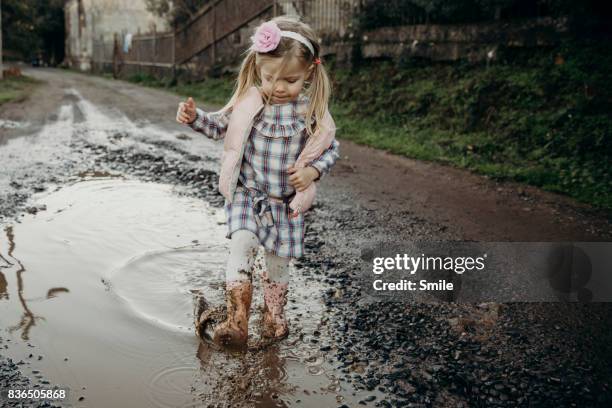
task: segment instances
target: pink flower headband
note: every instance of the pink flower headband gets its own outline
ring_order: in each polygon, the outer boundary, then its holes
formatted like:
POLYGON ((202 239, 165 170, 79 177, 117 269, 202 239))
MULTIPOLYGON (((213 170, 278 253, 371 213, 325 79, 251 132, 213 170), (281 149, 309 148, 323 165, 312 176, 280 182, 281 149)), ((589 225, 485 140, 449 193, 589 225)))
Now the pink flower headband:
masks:
MULTIPOLYGON (((256 30, 255 34, 251 38, 252 44, 250 49, 257 52, 265 53, 270 51, 276 49, 280 41, 281 37, 290 37, 306 45, 313 55, 315 55, 314 48, 309 40, 299 33, 292 31, 281 30, 275 22, 269 21, 261 24, 256 30)), ((321 63, 320 59, 316 58, 314 62, 317 64, 321 63)))

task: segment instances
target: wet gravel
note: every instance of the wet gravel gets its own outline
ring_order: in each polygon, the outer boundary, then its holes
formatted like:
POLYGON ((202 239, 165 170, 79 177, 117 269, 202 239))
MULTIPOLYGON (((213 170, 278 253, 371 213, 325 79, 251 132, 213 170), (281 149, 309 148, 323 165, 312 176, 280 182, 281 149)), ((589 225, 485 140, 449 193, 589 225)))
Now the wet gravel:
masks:
MULTIPOLYGON (((58 385, 52 385, 39 373, 33 371, 34 377, 31 379, 23 374, 22 370, 30 364, 29 360, 37 357, 34 351, 24 360, 14 361, 10 358, 5 357, 0 354, 0 406, 5 407, 21 407, 26 406, 35 408, 52 407, 60 407, 55 402, 46 400, 27 400, 27 405, 24 405, 25 400, 13 399, 7 399, 9 389, 10 390, 58 389, 58 385)), ((10 344, 10 339, 5 339, 0 336, 0 349, 8 349, 10 344)))
POLYGON ((408 220, 405 214, 391 214, 365 211, 354 205, 332 213, 333 197, 326 197, 322 208, 314 209, 318 220, 311 225, 311 236, 324 235, 327 239, 325 243, 310 240, 310 247, 318 249, 301 266, 325 279, 331 286, 324 296, 333 324, 328 328, 334 343, 323 345, 337 360, 346 381, 358 389, 380 391, 389 397, 383 400, 376 400, 373 396, 362 404, 380 407, 400 406, 415 407, 445 406, 464 407, 484 406, 591 407, 612 406, 610 383, 612 376, 612 306, 608 303, 585 304, 569 303, 484 303, 479 305, 442 303, 431 299, 427 302, 364 301, 360 282, 359 248, 347 245, 346 235, 367 231, 368 238, 362 238, 362 243, 391 238, 398 240, 431 239, 430 231, 438 231, 439 239, 450 239, 434 225, 428 225, 425 220, 408 220))
POLYGON ((224 200, 221 194, 217 191, 218 181, 218 173, 197 166, 206 159, 187 152, 169 143, 153 143, 160 149, 155 152, 143 152, 133 148, 127 149, 109 150, 105 147, 86 144, 85 148, 92 152, 96 157, 94 162, 97 167, 106 167, 111 171, 133 175, 142 180, 186 186, 185 193, 205 200, 214 207, 219 208, 223 207, 224 200), (166 153, 166 149, 179 153, 182 157, 169 158, 166 153))

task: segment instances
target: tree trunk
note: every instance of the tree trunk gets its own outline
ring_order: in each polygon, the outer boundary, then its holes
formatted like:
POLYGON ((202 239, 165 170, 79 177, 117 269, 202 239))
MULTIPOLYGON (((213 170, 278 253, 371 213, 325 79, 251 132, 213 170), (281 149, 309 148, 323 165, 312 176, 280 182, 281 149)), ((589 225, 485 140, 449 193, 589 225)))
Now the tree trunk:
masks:
POLYGON ((1 0, 0 1, 0 80, 3 79, 3 70, 2 47, 2 15, 1 8, 2 10, 1 4, 1 0))

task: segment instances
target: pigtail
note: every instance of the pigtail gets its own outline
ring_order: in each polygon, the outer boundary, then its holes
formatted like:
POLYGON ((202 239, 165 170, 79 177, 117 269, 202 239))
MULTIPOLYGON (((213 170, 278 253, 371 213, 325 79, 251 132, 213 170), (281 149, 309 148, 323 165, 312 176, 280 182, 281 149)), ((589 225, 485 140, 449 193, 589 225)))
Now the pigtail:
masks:
POLYGON ((323 127, 323 119, 328 109, 328 102, 331 96, 331 83, 324 67, 322 64, 314 64, 311 84, 308 90, 309 98, 310 99, 306 117, 307 132, 311 136, 323 127), (314 127, 313 124, 313 116, 314 118, 314 127))

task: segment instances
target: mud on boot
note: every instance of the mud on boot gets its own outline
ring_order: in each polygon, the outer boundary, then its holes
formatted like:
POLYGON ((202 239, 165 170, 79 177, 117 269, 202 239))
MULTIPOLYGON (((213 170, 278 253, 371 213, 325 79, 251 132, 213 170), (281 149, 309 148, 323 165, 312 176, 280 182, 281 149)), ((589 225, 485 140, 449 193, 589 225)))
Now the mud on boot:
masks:
POLYGON ((228 282, 226 290, 227 315, 226 319, 215 327, 212 337, 213 341, 217 344, 223 346, 239 347, 246 346, 248 338, 248 322, 249 318, 253 287, 250 281, 228 282))
POLYGON ((195 335, 204 340, 211 342, 215 327, 226 319, 226 311, 224 306, 211 307, 211 305, 205 300, 204 293, 200 290, 192 290, 194 309, 194 319, 195 335))
POLYGON ((264 311, 262 319, 262 336, 267 338, 276 339, 282 339, 288 335, 288 323, 285 316, 284 309, 287 302, 288 283, 279 283, 266 280, 264 282, 264 311))

